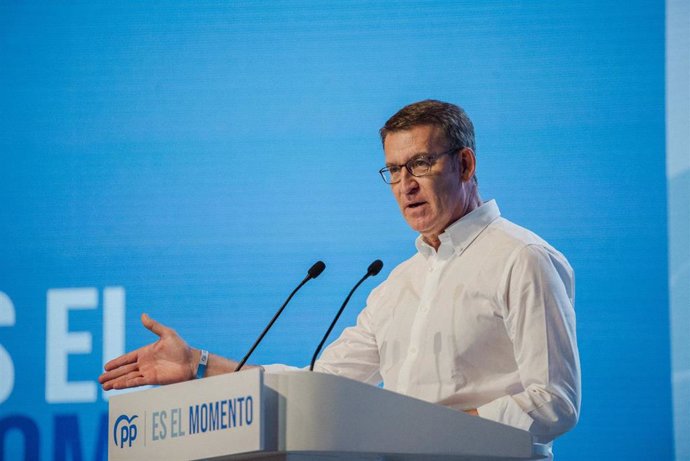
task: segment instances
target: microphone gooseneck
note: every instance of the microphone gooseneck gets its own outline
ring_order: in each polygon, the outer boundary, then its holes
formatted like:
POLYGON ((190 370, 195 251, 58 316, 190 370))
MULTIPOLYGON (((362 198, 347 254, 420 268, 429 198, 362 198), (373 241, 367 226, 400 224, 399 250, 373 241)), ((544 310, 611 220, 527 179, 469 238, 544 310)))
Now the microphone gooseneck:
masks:
POLYGON ((236 367, 235 372, 240 371, 250 356, 281 314, 285 307, 300 288, 310 280, 316 278, 322 273, 326 266, 322 261, 317 261, 308 271, 307 275, 291 293, 275 314, 269 323, 254 343, 248 352, 236 367))
POLYGON ((347 296, 318 346, 312 358, 310 365, 310 371, 313 371, 314 366, 318 356, 322 349, 327 339, 345 308, 354 292, 368 277, 377 275, 381 270, 383 266, 383 262, 377 259, 369 265, 367 272, 355 285, 351 290, 347 296))

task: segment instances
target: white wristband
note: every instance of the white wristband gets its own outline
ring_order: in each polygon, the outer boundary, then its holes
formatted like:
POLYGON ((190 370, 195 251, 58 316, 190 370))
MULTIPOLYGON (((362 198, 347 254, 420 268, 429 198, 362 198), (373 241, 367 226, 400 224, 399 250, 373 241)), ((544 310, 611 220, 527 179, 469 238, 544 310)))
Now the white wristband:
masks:
POLYGON ((209 355, 209 352, 206 350, 201 350, 201 353, 197 370, 196 376, 197 380, 203 378, 207 367, 209 355))

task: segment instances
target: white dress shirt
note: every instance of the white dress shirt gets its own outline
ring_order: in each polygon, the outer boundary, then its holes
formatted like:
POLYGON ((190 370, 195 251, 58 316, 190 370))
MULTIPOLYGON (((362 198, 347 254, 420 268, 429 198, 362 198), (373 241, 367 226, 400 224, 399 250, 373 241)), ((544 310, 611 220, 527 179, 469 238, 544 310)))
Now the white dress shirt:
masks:
POLYGON ((348 328, 323 353, 314 370, 339 375, 374 384, 382 382, 386 389, 460 410, 476 408, 482 417, 530 431, 539 442, 548 442, 573 427, 577 420, 580 402, 580 371, 575 328, 573 272, 565 257, 533 233, 502 218, 495 201, 490 201, 455 222, 440 237, 441 244, 437 252, 419 237, 416 242, 418 252, 393 270, 385 281, 371 292, 355 326, 348 328))
MULTIPOLYGON (((535 234, 502 218, 493 199, 452 224, 440 237, 441 244, 437 252, 419 237, 416 242, 418 252, 393 270, 385 281, 371 292, 355 326, 346 329, 338 339, 325 349, 315 367, 316 371, 339 375, 373 384, 382 382, 385 389, 461 410, 476 408, 481 417, 530 431, 538 442, 546 443, 573 427, 577 421, 580 405, 580 367, 575 333, 574 290, 573 271, 564 256, 535 234)), ((286 368, 274 365, 266 367, 269 372, 286 368)))

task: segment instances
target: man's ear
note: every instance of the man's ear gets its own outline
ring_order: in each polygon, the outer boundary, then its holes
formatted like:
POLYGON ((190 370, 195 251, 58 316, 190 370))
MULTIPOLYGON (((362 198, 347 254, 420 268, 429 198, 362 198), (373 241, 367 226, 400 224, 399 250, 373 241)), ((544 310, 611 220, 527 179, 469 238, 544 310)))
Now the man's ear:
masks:
POLYGON ((459 155, 461 164, 461 178, 463 182, 470 180, 474 177, 476 168, 476 158, 474 152, 471 148, 466 147, 461 150, 459 155))

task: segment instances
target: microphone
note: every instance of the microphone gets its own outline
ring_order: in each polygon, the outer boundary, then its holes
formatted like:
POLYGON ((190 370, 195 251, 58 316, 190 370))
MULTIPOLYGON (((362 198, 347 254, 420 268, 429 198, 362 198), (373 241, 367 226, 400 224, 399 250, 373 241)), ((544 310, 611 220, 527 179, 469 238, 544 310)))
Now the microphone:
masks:
POLYGON ((377 275, 381 270, 383 266, 383 262, 377 259, 369 265, 367 272, 355 285, 349 293, 336 315, 318 346, 314 354, 310 364, 310 371, 313 371, 314 366, 318 356, 332 330, 337 322, 354 292, 368 277, 377 275))
POLYGON ((286 306, 299 289, 310 280, 318 277, 324 270, 326 266, 322 261, 317 261, 308 271, 306 276, 299 285, 295 288, 275 314, 269 323, 260 335, 248 352, 237 366, 235 372, 240 371, 250 356, 264 337, 268 331, 273 325, 286 306))

